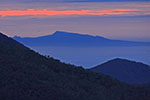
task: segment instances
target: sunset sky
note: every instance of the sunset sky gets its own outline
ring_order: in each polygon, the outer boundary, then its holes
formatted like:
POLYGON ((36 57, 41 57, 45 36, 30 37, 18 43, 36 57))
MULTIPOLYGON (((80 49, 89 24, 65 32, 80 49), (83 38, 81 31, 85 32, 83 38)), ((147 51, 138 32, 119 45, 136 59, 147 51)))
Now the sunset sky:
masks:
POLYGON ((0 31, 11 37, 15 35, 25 37, 33 37, 51 34, 57 31, 63 31, 79 33, 86 34, 103 36, 108 38, 117 39, 129 40, 138 41, 150 41, 150 0, 0 0, 0 31))

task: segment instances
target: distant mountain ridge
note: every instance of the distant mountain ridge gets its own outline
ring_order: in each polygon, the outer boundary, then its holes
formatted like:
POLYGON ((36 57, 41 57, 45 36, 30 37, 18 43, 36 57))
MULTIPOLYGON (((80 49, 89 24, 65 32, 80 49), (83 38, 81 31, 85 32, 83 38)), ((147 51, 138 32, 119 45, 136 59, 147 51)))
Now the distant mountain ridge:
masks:
POLYGON ((112 76, 113 77, 124 82, 125 82, 133 84, 141 84, 150 83, 150 66, 145 64, 133 61, 131 61, 124 59, 117 58, 112 60, 111 60, 107 62, 92 68, 90 69, 95 72, 101 73, 112 76))
POLYGON ((26 47, 14 40, 0 33, 0 100, 149 100, 150 94, 149 90, 142 87, 139 87, 132 85, 127 84, 114 79, 106 75, 93 72, 89 70, 86 70, 81 67, 79 67, 68 64, 63 63, 58 60, 48 57, 43 56, 26 47))
POLYGON ((150 42, 135 42, 131 41, 117 40, 108 39, 100 36, 83 35, 83 34, 74 33, 59 31, 57 31, 51 35, 36 37, 22 37, 16 36, 12 38, 28 46, 150 46, 150 42))

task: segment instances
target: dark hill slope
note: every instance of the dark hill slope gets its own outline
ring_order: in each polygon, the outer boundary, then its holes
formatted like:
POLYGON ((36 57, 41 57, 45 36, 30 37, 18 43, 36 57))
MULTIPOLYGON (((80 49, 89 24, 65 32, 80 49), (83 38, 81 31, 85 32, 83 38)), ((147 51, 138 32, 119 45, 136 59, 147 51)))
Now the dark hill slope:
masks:
POLYGON ((92 71, 107 74, 105 75, 109 75, 117 79, 128 83, 137 84, 141 84, 145 83, 150 82, 150 66, 149 66, 145 64, 133 61, 125 60, 126 59, 121 59, 117 58, 119 59, 114 59, 107 62, 103 64, 97 66, 91 69, 92 71))
POLYGON ((52 58, 47 58, 25 47, 21 44, 6 36, 0 33, 0 100, 149 100, 150 96, 150 94, 147 89, 146 91, 144 88, 136 87, 123 83, 122 83, 117 80, 115 80, 108 76, 101 74, 95 73, 85 69, 71 65, 62 63, 58 60, 56 60, 52 58))

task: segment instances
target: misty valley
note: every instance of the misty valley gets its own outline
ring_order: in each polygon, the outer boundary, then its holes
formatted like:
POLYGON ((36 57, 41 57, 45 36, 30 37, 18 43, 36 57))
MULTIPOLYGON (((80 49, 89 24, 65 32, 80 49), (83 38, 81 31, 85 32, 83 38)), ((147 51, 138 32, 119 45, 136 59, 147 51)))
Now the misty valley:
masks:
POLYGON ((61 31, 57 31, 52 34, 44 36, 36 37, 24 37, 16 36, 12 38, 14 39, 29 47, 43 55, 48 55, 64 62, 76 65, 82 66, 85 68, 90 68, 103 63, 109 60, 116 58, 121 58, 142 62, 150 65, 149 56, 150 58, 150 42, 129 41, 121 40, 115 40, 107 38, 100 36, 96 36, 84 34, 67 32, 61 31))
POLYGON ((32 46, 31 48, 36 51, 43 55, 48 55, 60 60, 63 62, 64 62, 76 65, 83 66, 85 68, 90 68, 99 64, 101 64, 109 60, 116 58, 122 58, 136 61, 145 63, 146 64, 150 65, 150 46, 142 46, 124 47, 44 47, 32 46))

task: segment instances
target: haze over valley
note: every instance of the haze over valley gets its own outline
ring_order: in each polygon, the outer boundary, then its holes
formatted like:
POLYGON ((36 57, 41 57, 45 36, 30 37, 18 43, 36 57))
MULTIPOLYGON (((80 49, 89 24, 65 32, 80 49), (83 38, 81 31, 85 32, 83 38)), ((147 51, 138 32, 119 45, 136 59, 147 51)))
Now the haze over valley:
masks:
POLYGON ((26 37, 26 38, 15 36, 14 39, 28 46, 34 50, 42 54, 43 55, 48 55, 53 57, 59 59, 64 62, 82 66, 86 68, 90 68, 97 65, 105 62, 114 58, 123 58, 132 60, 145 63, 146 64, 150 65, 149 57, 150 53, 150 42, 136 42, 128 41, 114 40, 99 36, 84 35, 77 33, 64 32, 60 31, 56 31, 54 34, 45 36, 35 37, 26 37))

